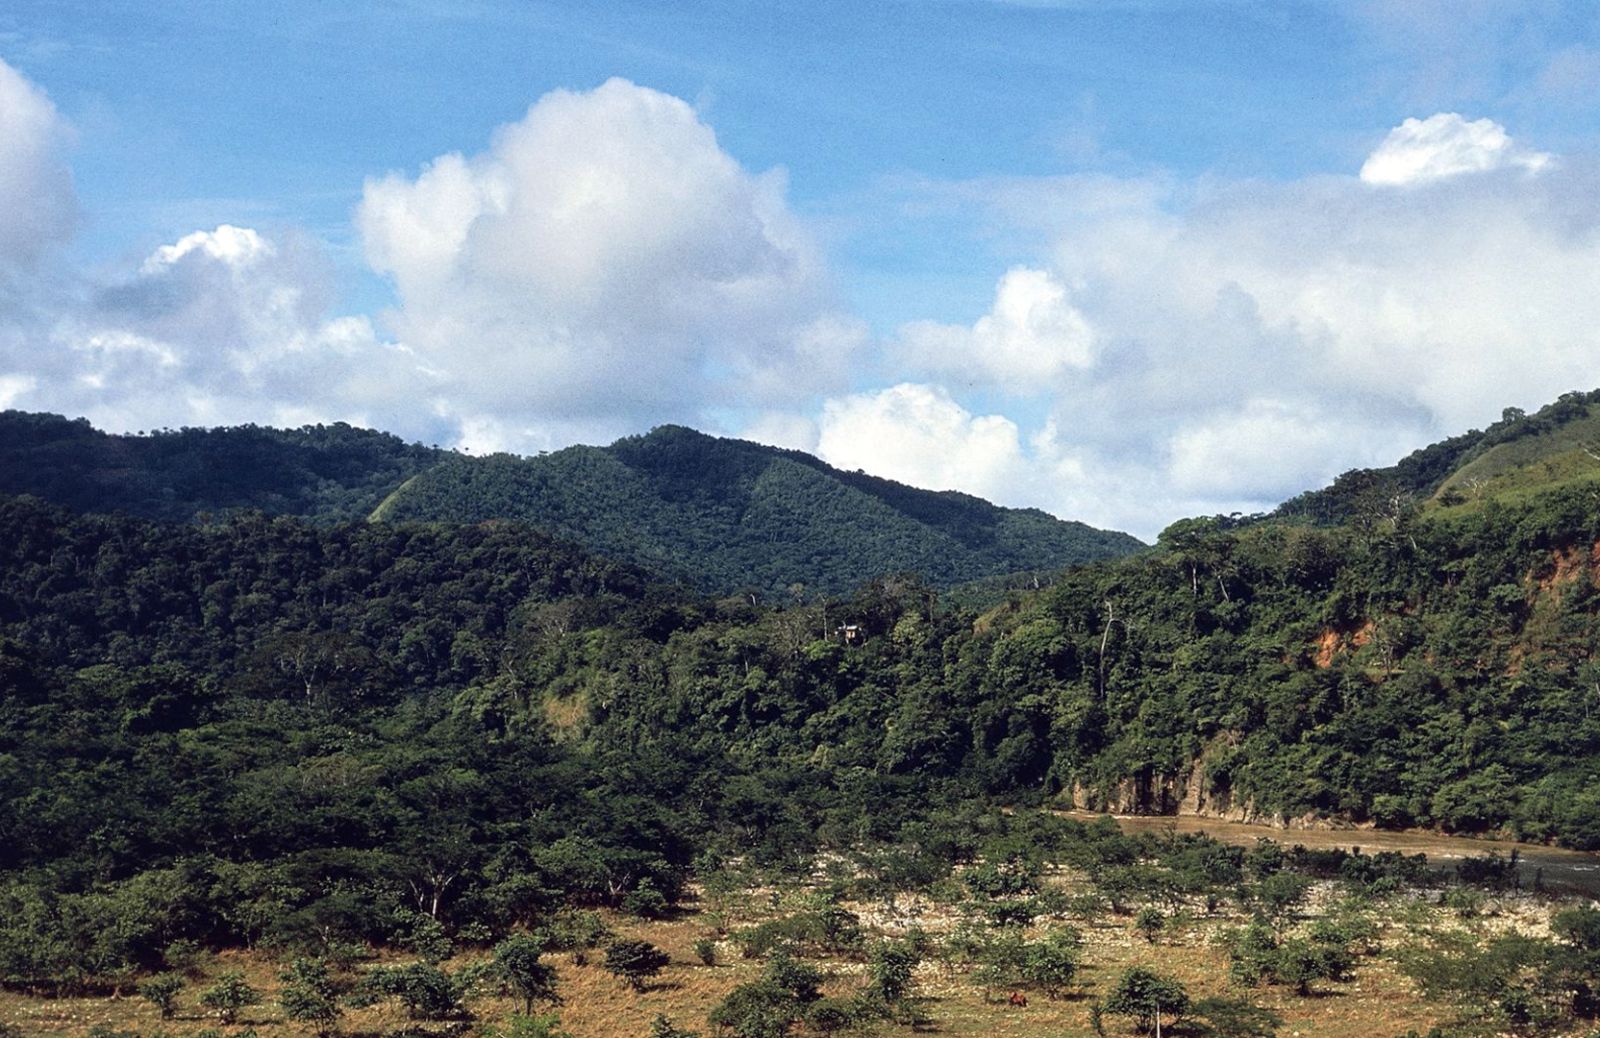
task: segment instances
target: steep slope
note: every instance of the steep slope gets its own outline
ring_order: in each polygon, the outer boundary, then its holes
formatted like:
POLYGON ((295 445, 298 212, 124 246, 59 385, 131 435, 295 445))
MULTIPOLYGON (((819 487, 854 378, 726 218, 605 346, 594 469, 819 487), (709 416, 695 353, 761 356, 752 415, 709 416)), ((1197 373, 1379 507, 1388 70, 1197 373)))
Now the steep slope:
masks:
POLYGON ((1530 415, 1517 408, 1506 408, 1500 420, 1481 431, 1474 429, 1420 449, 1388 468, 1350 470, 1338 477, 1330 487, 1306 492, 1284 503, 1272 514, 1276 517, 1302 519, 1325 525, 1349 522, 1399 496, 1435 507, 1475 506, 1506 495, 1523 496, 1600 476, 1600 391, 1570 392, 1530 415))
POLYGON ((142 436, 111 435, 94 429, 86 419, 69 420, 56 415, 0 411, 0 494, 30 494, 79 511, 119 512, 152 519, 185 520, 201 513, 249 509, 326 520, 362 518, 400 482, 445 456, 445 452, 407 443, 394 436, 341 424, 281 430, 252 426, 164 431, 142 436))
POLYGON ((1592 482, 1600 478, 1600 408, 1590 404, 1585 414, 1569 417, 1564 422, 1539 425, 1538 415, 1522 423, 1533 427, 1519 437, 1492 444, 1463 462, 1441 484, 1431 500, 1440 507, 1473 507, 1484 502, 1525 496, 1572 483, 1592 482))
POLYGON ((411 479, 373 513, 377 520, 471 522, 502 518, 525 521, 710 591, 727 592, 747 588, 776 593, 802 583, 810 590, 837 594, 873 576, 904 570, 917 572, 937 586, 1022 570, 1049 569, 1128 554, 1143 546, 1130 536, 1055 519, 1039 511, 1001 508, 966 494, 920 490, 864 474, 841 472, 808 455, 669 426, 601 448, 574 447, 537 458, 452 459, 411 479))

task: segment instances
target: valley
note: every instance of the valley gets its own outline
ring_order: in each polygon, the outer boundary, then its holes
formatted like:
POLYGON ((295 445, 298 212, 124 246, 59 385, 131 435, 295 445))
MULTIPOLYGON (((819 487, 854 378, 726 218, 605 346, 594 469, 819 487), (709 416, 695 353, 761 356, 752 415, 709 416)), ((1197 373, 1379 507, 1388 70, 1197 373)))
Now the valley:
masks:
MULTIPOLYGON (((503 502, 471 515, 348 516, 401 471, 363 478, 365 459, 428 457, 354 430, 182 434, 141 446, 97 439, 78 424, 28 418, 56 463, 45 492, 0 498, 0 1017, 22 1032, 85 1038, 318 1033, 516 1038, 872 1033, 1134 1034, 1140 990, 1187 1009, 1172 1034, 1585 1035, 1599 1009, 1600 720, 1595 695, 1600 523, 1590 482, 1557 465, 1540 491, 1541 443, 1564 459, 1593 402, 1571 398, 1391 471, 1353 472, 1281 515, 1199 517, 1173 523, 1151 548, 1121 557, 952 585, 896 568, 834 594, 823 570, 779 593, 703 591, 511 509, 541 495, 516 458, 458 468, 439 502, 503 502), (284 511, 225 506, 203 479, 168 495, 172 466, 200 472, 246 444, 264 484, 231 483, 233 501, 278 501, 284 511), (1509 443, 1518 451, 1495 471, 1521 474, 1472 502, 1434 500, 1437 488, 1509 443), (156 448, 165 465, 75 468, 73 460, 156 448), (1143 817, 1062 812, 1074 805, 1144 808, 1143 817), (1192 815, 1293 821, 1289 830, 1192 815), (178 518, 135 515, 156 500, 178 518)), ((671 493, 628 492, 640 528, 684 529, 695 494, 705 514, 787 510, 760 488, 817 470, 801 460, 670 429, 624 446, 657 459, 632 471, 671 493)), ((989 551, 1020 518, 979 502, 856 481, 921 529, 989 551)))

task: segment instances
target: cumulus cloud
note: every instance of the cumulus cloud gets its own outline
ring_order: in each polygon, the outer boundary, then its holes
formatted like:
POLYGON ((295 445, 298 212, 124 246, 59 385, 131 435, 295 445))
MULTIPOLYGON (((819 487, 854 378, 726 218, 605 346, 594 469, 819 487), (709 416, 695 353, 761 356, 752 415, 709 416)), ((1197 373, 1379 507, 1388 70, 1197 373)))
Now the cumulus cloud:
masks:
POLYGON ((0 59, 0 274, 35 264, 44 248, 67 237, 77 209, 71 179, 62 152, 71 132, 47 96, 4 61, 0 59))
POLYGON ((1283 400, 1259 398, 1245 401, 1238 408, 1199 415, 1181 425, 1168 437, 1165 470, 1172 491, 1192 499, 1229 498, 1245 502, 1272 501, 1283 495, 1286 486, 1311 488, 1324 482, 1330 474, 1328 460, 1356 456, 1396 460, 1382 453, 1398 446, 1381 425, 1375 430, 1359 423, 1348 423, 1313 399, 1283 400))
MULTIPOLYGON (((72 184, 60 156, 66 128, 41 91, 0 63, 0 376, 0 398, 8 405, 70 411, 117 429, 193 424, 349 420, 474 450, 537 450, 630 433, 663 421, 738 424, 755 415, 798 414, 821 390, 834 389, 870 340, 864 323, 835 309, 822 254, 786 203, 783 172, 750 173, 721 148, 711 128, 683 101, 618 79, 589 92, 557 91, 538 100, 521 120, 499 128, 480 154, 443 154, 412 176, 393 174, 368 180, 354 221, 369 265, 393 280, 399 305, 378 318, 336 315, 335 275, 324 248, 304 234, 226 224, 186 234, 92 280, 59 272, 8 288, 5 270, 30 264, 71 230, 72 184)), ((815 445, 803 418, 781 427, 768 417, 769 436, 815 445)))
POLYGON ((393 278, 401 303, 390 319, 400 338, 439 373, 460 407, 532 425, 561 421, 624 433, 645 419, 695 418, 709 407, 787 402, 836 382, 864 334, 858 325, 831 312, 821 256, 785 203, 781 173, 750 174, 722 149, 711 130, 684 101, 616 78, 587 93, 557 91, 536 102, 521 121, 500 128, 484 153, 440 156, 415 177, 395 174, 368 182, 356 219, 370 262, 393 278))
POLYGON ((1042 390, 1065 373, 1092 365, 1096 338, 1085 316, 1071 303, 1066 286, 1048 271, 1016 266, 1000 279, 991 311, 969 327, 923 321, 910 323, 901 329, 897 360, 914 368, 968 380, 989 382, 1023 393, 1042 390))
POLYGON ((223 225, 157 248, 133 269, 94 290, 55 319, 47 334, 47 346, 25 359, 39 377, 15 395, 19 404, 32 404, 34 392, 49 388, 48 406, 86 415, 111 428, 151 428, 177 424, 209 425, 254 422, 289 425, 338 420, 425 431, 410 414, 425 401, 426 379, 403 348, 381 342, 365 316, 330 317, 329 263, 314 242, 293 235, 276 242, 250 228, 223 225))
MULTIPOLYGON (((1355 466, 1389 464, 1419 445, 1494 420, 1504 406, 1538 406, 1568 389, 1594 387, 1600 322, 1600 170, 1583 161, 1555 159, 1520 147, 1498 126, 1447 115, 1409 122, 1376 152, 1364 175, 1323 175, 1290 182, 1175 182, 1161 176, 1108 184, 1104 178, 1056 178, 989 191, 996 216, 1019 222, 1046 220, 1054 241, 1030 264, 999 277, 997 301, 1014 285, 1020 269, 1061 290, 1053 305, 1068 306, 1091 344, 1066 362, 1038 357, 1052 337, 1038 337, 1027 361, 999 365, 981 360, 981 330, 991 335, 1007 308, 999 303, 968 327, 924 326, 900 337, 946 348, 914 354, 950 388, 941 408, 865 407, 857 397, 841 413, 893 414, 934 457, 942 457, 947 410, 993 412, 1015 428, 986 452, 988 472, 972 453, 961 468, 966 487, 1009 504, 1028 504, 1150 536, 1179 515, 1264 509, 1355 466), (1496 171, 1537 171, 1537 176, 1469 175, 1496 171)), ((863 467, 932 485, 960 485, 936 465, 861 451, 863 467)), ((821 443, 833 446, 826 408, 821 443)), ((941 185, 945 198, 961 195, 961 186, 941 185)))
POLYGON ((983 496, 1004 495, 1010 482, 1019 479, 1024 458, 1017 425, 1002 415, 974 415, 958 404, 944 388, 933 385, 903 383, 879 391, 855 394, 830 400, 822 407, 817 448, 820 457, 839 468, 860 469, 928 489, 959 489, 983 496))
POLYGON ((1510 168, 1536 172, 1550 164, 1551 155, 1517 147, 1502 126, 1487 118, 1470 121, 1455 113, 1439 113, 1424 119, 1409 118, 1392 130, 1361 166, 1360 179, 1371 184, 1400 185, 1426 182, 1463 174, 1510 168))

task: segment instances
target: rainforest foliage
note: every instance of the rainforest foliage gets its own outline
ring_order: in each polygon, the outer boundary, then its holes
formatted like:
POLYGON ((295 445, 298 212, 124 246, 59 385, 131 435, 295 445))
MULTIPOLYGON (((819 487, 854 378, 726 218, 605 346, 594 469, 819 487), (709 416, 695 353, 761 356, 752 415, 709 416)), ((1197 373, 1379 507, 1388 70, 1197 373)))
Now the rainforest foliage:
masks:
POLYGON ((165 520, 213 519, 246 509, 328 523, 369 517, 398 522, 521 521, 710 593, 782 596, 795 584, 830 594, 846 594, 871 575, 912 570, 937 587, 1030 571, 1046 574, 1077 563, 1126 555, 1144 546, 1129 535, 1060 520, 1034 509, 1005 509, 966 494, 921 490, 872 476, 833 469, 812 456, 668 426, 603 447, 575 447, 538 457, 474 457, 406 443, 393 436, 340 424, 279 430, 257 427, 163 430, 146 435, 112 436, 60 416, 0 411, 0 493, 33 495, 82 512, 114 512, 165 520))
POLYGON ((776 609, 696 597, 519 526, 316 525, 252 514, 202 526, 72 514, 27 498, 0 503, 0 970, 36 982, 153 967, 167 942, 393 940, 417 918, 506 929, 545 918, 564 905, 670 906, 699 862, 735 853, 766 862, 801 861, 823 848, 897 847, 890 875, 948 868, 982 804, 1063 801, 1163 810, 1185 794, 1269 814, 1319 813, 1600 846, 1600 664, 1594 660, 1600 518, 1590 493, 1567 489, 1518 508, 1490 507, 1463 517, 1335 529, 1187 521, 1167 530, 1156 553, 1071 572, 1052 588, 975 617, 911 577, 874 580, 849 599, 795 599, 776 609), (858 645, 837 635, 843 623, 860 627, 858 645))
POLYGON ((535 458, 458 458, 433 468, 402 486, 375 514, 384 520, 473 522, 494 518, 516 518, 715 594, 751 589, 771 598, 798 584, 817 592, 845 594, 871 575, 911 570, 936 587, 1030 570, 1056 571, 1068 565, 1126 555, 1144 546, 1128 535, 1058 520, 1038 510, 1001 508, 967 494, 925 491, 868 475, 837 470, 807 454, 705 435, 682 427, 664 426, 645 436, 626 438, 604 448, 576 447, 535 458))
POLYGON ((86 419, 69 420, 56 415, 0 410, 0 493, 34 495, 79 511, 114 511, 150 518, 184 521, 200 514, 250 510, 333 521, 363 519, 404 479, 449 456, 448 452, 406 443, 397 437, 340 424, 280 430, 250 425, 230 428, 162 430, 139 436, 110 435, 93 428, 86 419))

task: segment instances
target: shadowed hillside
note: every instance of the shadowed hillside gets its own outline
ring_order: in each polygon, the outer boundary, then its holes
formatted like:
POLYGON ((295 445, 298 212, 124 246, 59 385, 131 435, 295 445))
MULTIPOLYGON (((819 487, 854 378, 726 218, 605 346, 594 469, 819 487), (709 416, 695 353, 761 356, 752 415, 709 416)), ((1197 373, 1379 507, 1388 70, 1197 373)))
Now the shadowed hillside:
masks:
POLYGON ((255 426, 170 430, 136 436, 107 434, 93 428, 86 419, 69 420, 58 415, 0 411, 0 493, 33 495, 84 512, 120 512, 145 518, 185 521, 201 513, 253 510, 325 520, 354 519, 365 515, 402 481, 448 454, 386 434, 339 424, 280 430, 255 426))
POLYGON ((967 494, 921 490, 864 474, 839 471, 804 453, 705 435, 682 427, 667 426, 604 448, 574 447, 530 460, 506 455, 480 459, 453 458, 407 482, 373 514, 379 520, 471 522, 500 518, 519 519, 712 592, 754 589, 779 594, 797 583, 814 592, 839 593, 873 576, 900 571, 918 572, 936 586, 1026 570, 1051 569, 1128 554, 1143 546, 1133 537, 1056 519, 1036 510, 1004 509, 967 494))
POLYGON ((145 518, 180 521, 250 510, 327 522, 366 518, 396 522, 520 521, 711 592, 812 593, 839 594, 885 573, 915 572, 937 587, 1025 571, 1057 571, 1077 563, 1125 555, 1143 546, 1131 536, 1058 520, 1040 511, 1001 508, 963 493, 926 491, 859 473, 841 472, 808 455, 668 426, 603 447, 578 446, 536 458, 464 456, 341 424, 281 430, 251 426, 114 435, 96 430, 84 419, 11 411, 0 414, 0 494, 30 494, 81 512, 118 512, 145 518))

